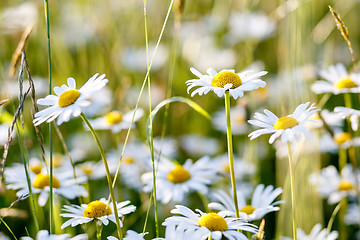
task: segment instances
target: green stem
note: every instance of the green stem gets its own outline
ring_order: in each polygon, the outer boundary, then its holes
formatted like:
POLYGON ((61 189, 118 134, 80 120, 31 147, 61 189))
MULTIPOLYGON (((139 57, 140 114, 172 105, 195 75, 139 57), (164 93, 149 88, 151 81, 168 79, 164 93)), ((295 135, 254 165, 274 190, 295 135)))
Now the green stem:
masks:
MULTIPOLYGON (((49 127, 50 147, 50 217, 50 233, 54 232, 53 231, 53 165, 52 167, 53 162, 52 155, 53 155, 52 150, 53 152, 52 135, 52 127, 51 123, 49 123, 49 127)), ((48 62, 49 82, 49 94, 51 94, 52 84, 52 77, 51 72, 52 74, 51 67, 51 51, 50 36, 50 32, 49 11, 49 7, 48 0, 44 0, 45 14, 46 25, 47 33, 48 56, 48 62)))
POLYGON ((101 239, 102 227, 101 229, 102 225, 97 225, 99 224, 95 223, 96 225, 96 232, 97 240, 101 240, 101 239))
POLYGON ((287 142, 288 154, 289 163, 290 181, 291 193, 292 211, 292 216, 293 234, 293 240, 297 240, 296 222, 295 207, 295 195, 294 182, 293 163, 292 155, 291 150, 291 145, 289 141, 287 142))
POLYGON ((228 148, 229 164, 231 179, 232 188, 234 201, 235 210, 236 218, 239 218, 239 213, 237 196, 236 185, 235 175, 234 170, 233 155, 232 136, 231 128, 230 109, 230 98, 229 91, 225 91, 225 106, 226 112, 227 132, 227 140, 228 148))
POLYGON ((106 158, 105 153, 102 147, 95 131, 86 117, 82 112, 80 116, 89 128, 97 144, 105 167, 110 194, 112 201, 115 217, 117 228, 118 233, 120 240, 124 239, 123 238, 121 230, 117 208, 116 201, 113 189, 111 176, 109 168, 107 162, 106 158))
POLYGON ((328 223, 327 229, 329 234, 331 231, 332 225, 335 219, 336 214, 338 213, 342 205, 343 204, 345 199, 342 199, 335 208, 328 223))

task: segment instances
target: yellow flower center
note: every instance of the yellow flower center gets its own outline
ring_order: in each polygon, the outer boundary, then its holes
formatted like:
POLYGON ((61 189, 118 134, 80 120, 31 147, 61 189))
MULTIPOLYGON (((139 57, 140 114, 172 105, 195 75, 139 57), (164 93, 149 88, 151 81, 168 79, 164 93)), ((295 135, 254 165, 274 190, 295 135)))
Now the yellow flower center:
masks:
POLYGON ((125 164, 130 164, 134 163, 134 158, 130 157, 126 157, 124 160, 125 164))
POLYGON ((41 173, 42 167, 40 163, 34 163, 36 164, 31 164, 29 168, 30 168, 30 169, 33 173, 37 174, 41 173))
POLYGON ((338 185, 338 190, 341 191, 350 191, 354 189, 353 185, 347 180, 341 180, 339 187, 338 185))
POLYGON ((295 118, 286 116, 284 117, 282 117, 277 120, 274 125, 274 129, 278 130, 281 129, 287 129, 295 126, 298 125, 298 121, 295 118))
POLYGON ((173 182, 174 183, 181 183, 185 182, 191 178, 191 174, 184 168, 180 165, 176 165, 176 167, 172 170, 169 173, 167 177, 169 181, 173 182))
MULTIPOLYGON (((35 179, 33 183, 33 186, 34 188, 43 189, 47 186, 50 186, 50 175, 48 174, 38 174, 35 179)), ((60 187, 60 183, 56 178, 54 175, 52 179, 53 186, 54 188, 58 188, 60 187)))
POLYGON ((242 83, 242 81, 240 77, 235 73, 230 71, 224 71, 217 73, 213 78, 211 84, 211 86, 215 87, 219 87, 223 88, 226 84, 232 83, 234 85, 230 88, 233 89, 239 87, 242 83))
POLYGON ((122 114, 118 111, 112 111, 105 115, 105 118, 108 123, 113 124, 117 124, 121 122, 122 120, 122 114))
POLYGON ((342 144, 352 139, 352 135, 350 133, 344 132, 343 133, 339 133, 334 136, 334 141, 338 144, 342 144))
POLYGON ((223 167, 223 171, 227 172, 225 173, 230 173, 230 166, 228 164, 224 164, 223 167))
POLYGON ((348 77, 345 78, 338 81, 334 84, 335 88, 340 89, 345 89, 357 87, 357 84, 348 77))
POLYGON ((246 120, 246 118, 244 117, 239 117, 235 118, 235 123, 240 124, 244 123, 246 120))
POLYGON ((203 226, 207 228, 211 231, 226 231, 228 227, 227 223, 224 218, 220 216, 216 213, 208 213, 208 214, 201 216, 198 221, 199 226, 201 227, 203 226))
POLYGON ((88 166, 83 165, 79 167, 86 175, 89 175, 93 173, 93 169, 92 168, 88 166))
POLYGON ((247 214, 248 215, 252 214, 255 210, 255 208, 250 205, 248 205, 246 206, 239 211, 242 212, 243 212, 247 214))
POLYGON ((89 203, 84 212, 84 217, 93 218, 99 218, 103 216, 112 214, 112 211, 110 207, 106 204, 100 201, 96 200, 89 203))
POLYGON ((80 96, 80 92, 78 90, 74 89, 70 89, 61 94, 58 101, 58 105, 61 107, 66 107, 73 104, 79 97, 80 96))

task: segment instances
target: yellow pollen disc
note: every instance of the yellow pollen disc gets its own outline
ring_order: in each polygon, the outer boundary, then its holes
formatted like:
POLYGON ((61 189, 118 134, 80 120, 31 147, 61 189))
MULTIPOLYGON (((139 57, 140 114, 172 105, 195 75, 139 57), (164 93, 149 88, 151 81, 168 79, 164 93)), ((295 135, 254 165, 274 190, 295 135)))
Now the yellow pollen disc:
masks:
POLYGON ((167 177, 169 181, 173 182, 174 183, 181 183, 185 182, 191 178, 191 174, 184 168, 180 165, 176 165, 176 167, 172 170, 169 173, 167 177))
MULTIPOLYGON (((33 183, 33 186, 34 188, 43 189, 47 186, 50 186, 50 176, 49 174, 45 174, 45 175, 40 173, 40 174, 37 175, 33 183)), ((53 187, 55 188, 59 188, 60 186, 60 182, 55 178, 57 177, 53 176, 53 181, 52 179, 53 187)))
POLYGON ((274 129, 278 130, 281 129, 287 129, 295 126, 298 125, 298 121, 295 118, 286 116, 284 117, 282 117, 277 120, 274 125, 274 129))
POLYGON ((93 173, 93 169, 87 166, 80 166, 80 169, 87 175, 89 175, 93 173))
POLYGON ((242 212, 243 212, 247 214, 248 215, 252 214, 255 210, 255 208, 250 205, 248 205, 246 206, 239 211, 242 212))
POLYGON ((224 218, 220 216, 216 213, 208 213, 208 214, 201 216, 198 221, 199 226, 201 227, 203 226, 207 228, 211 231, 226 231, 228 227, 227 223, 224 218))
POLYGON ((33 164, 29 167, 32 172, 36 174, 37 174, 41 173, 42 167, 40 163, 36 163, 38 164, 33 164))
POLYGON ((130 157, 126 157, 124 160, 125 164, 129 164, 134 163, 134 158, 130 157))
POLYGON ((339 133, 334 136, 334 141, 338 144, 342 144, 352 139, 352 135, 350 133, 344 132, 343 133, 339 133))
POLYGON ((112 111, 105 115, 105 118, 108 123, 113 124, 117 124, 121 122, 122 120, 122 114, 118 111, 112 111))
POLYGON ((230 173, 230 166, 228 164, 224 164, 226 165, 223 165, 223 169, 226 173, 230 173))
POLYGON ((230 88, 233 89, 239 87, 242 83, 242 81, 239 76, 235 73, 230 71, 224 71, 217 73, 213 78, 211 84, 211 86, 215 87, 219 87, 223 88, 226 84, 232 83, 234 85, 230 88))
POLYGON ((357 84, 348 77, 343 79, 342 79, 338 81, 334 84, 335 88, 340 89, 345 89, 357 87, 357 84))
POLYGON ((99 218, 103 216, 112 214, 112 211, 110 207, 106 204, 102 202, 96 200, 89 203, 84 212, 84 217, 93 218, 99 218))
POLYGON ((74 89, 70 89, 61 94, 58 101, 58 105, 61 107, 66 107, 73 104, 79 97, 80 96, 80 92, 78 90, 74 89))
POLYGON ((354 189, 353 185, 347 180, 341 180, 339 187, 338 185, 338 190, 341 191, 349 191, 354 189))

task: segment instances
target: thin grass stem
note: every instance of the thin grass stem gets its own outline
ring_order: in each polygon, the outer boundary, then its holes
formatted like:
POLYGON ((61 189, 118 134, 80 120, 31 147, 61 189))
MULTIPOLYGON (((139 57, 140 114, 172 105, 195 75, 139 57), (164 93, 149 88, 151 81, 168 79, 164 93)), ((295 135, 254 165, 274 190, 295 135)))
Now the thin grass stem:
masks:
MULTIPOLYGON (((53 231, 53 179, 53 161, 52 157, 53 153, 52 134, 52 126, 50 122, 49 124, 49 129, 50 147, 49 145, 50 151, 50 202, 50 212, 49 210, 50 216, 50 231, 48 232, 52 233, 53 231)), ((47 37, 48 55, 48 64, 49 84, 49 94, 51 94, 52 85, 52 81, 51 60, 51 51, 50 34, 49 7, 48 0, 44 0, 45 16, 47 33, 47 37)))
POLYGON ((328 232, 330 233, 331 231, 332 226, 336 216, 340 209, 344 201, 344 199, 342 199, 337 205, 334 210, 329 220, 327 227, 328 232))
POLYGON ((95 131, 86 117, 83 113, 81 113, 81 117, 85 123, 89 128, 96 142, 100 152, 105 167, 110 194, 112 201, 115 217, 117 228, 117 230, 120 240, 124 239, 123 238, 118 214, 116 201, 113 189, 111 176, 109 168, 107 162, 104 150, 103 149, 97 135, 95 131))
POLYGON ((0 217, 0 222, 3 223, 10 233, 11 233, 15 240, 17 240, 16 236, 15 235, 11 229, 3 219, 4 218, 0 217))
POLYGON ((288 154, 289 165, 290 181, 291 193, 291 197, 292 207, 291 205, 292 211, 292 217, 293 235, 293 239, 296 240, 297 240, 296 220, 295 203, 295 195, 294 182, 293 163, 293 159, 291 151, 291 145, 289 141, 287 142, 288 154))
POLYGON ((233 153, 232 136, 231 127, 230 108, 230 98, 229 91, 225 91, 225 106, 226 112, 227 132, 227 139, 228 149, 229 165, 231 178, 231 182, 233 194, 235 210, 236 218, 240 218, 239 213, 237 195, 236 186, 235 173, 233 159, 233 153))

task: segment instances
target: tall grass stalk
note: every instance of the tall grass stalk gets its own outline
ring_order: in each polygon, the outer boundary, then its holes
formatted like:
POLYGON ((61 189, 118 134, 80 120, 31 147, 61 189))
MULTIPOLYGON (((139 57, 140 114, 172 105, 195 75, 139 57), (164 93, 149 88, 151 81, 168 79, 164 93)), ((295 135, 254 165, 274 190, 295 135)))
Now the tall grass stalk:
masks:
MULTIPOLYGON (((150 118, 150 132, 148 142, 150 150, 152 163, 153 191, 154 205, 155 217, 156 237, 158 238, 160 234, 160 229, 158 217, 157 204, 156 183, 156 171, 154 154, 153 141, 153 129, 152 118, 150 118)), ((149 59, 148 38, 147 20, 146 1, 147 0, 144 0, 144 18, 145 34, 146 52, 147 60, 146 58, 147 64, 147 68, 149 73, 147 78, 148 88, 148 97, 149 113, 150 117, 152 112, 151 95, 151 83, 150 78, 149 59)))
POLYGON ((228 148, 229 166, 230 170, 231 182, 233 194, 235 210, 236 218, 239 218, 239 213, 237 196, 236 185, 235 175, 234 171, 233 154, 232 136, 231 127, 230 108, 230 98, 229 91, 225 91, 225 106, 226 112, 227 132, 227 140, 228 148))
POLYGON ((287 143, 288 153, 289 167, 290 179, 291 195, 291 199, 292 207, 291 205, 292 211, 292 217, 293 235, 293 240, 297 240, 296 214, 295 211, 295 188, 294 190, 295 185, 294 184, 293 159, 291 151, 291 145, 289 141, 287 143))
POLYGON ((95 131, 86 117, 82 112, 81 115, 80 115, 82 119, 89 128, 96 142, 100 152, 105 167, 110 194, 112 201, 115 217, 117 228, 118 235, 120 239, 121 240, 123 239, 119 218, 118 214, 116 201, 113 189, 111 176, 109 168, 107 162, 104 150, 103 149, 97 135, 95 131))
MULTIPOLYGON (((50 217, 50 231, 48 232, 52 233, 53 231, 53 161, 52 154, 53 156, 52 131, 52 125, 53 124, 49 123, 49 137, 50 145, 49 147, 50 151, 49 155, 50 161, 50 217)), ((52 85, 51 56, 51 49, 50 36, 49 7, 48 0, 44 0, 45 16, 46 26, 47 32, 47 36, 48 56, 48 64, 49 84, 49 94, 51 94, 52 85)))

